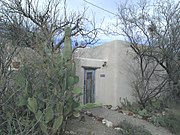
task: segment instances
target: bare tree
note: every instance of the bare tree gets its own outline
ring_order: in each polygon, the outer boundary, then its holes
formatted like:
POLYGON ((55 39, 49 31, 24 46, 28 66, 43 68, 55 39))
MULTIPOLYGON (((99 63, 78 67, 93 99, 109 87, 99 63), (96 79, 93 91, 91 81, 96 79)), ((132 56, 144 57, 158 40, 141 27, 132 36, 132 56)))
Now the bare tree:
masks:
POLYGON ((131 85, 133 89, 133 94, 136 99, 136 100, 141 106, 145 108, 146 104, 147 103, 155 98, 160 97, 162 92, 166 91, 165 90, 165 86, 167 83, 167 78, 165 73, 159 65, 155 60, 148 57, 146 57, 142 55, 136 55, 135 57, 134 55, 134 60, 133 65, 131 65, 129 70, 132 73, 133 81, 131 81, 131 85))
MULTIPOLYGON (((38 0, 14 0, 16 1, 8 0, 0 0, 1 6, 1 20, 5 20, 7 22, 6 25, 9 25, 11 34, 13 40, 24 39, 23 45, 36 49, 36 47, 33 41, 34 39, 39 38, 42 40, 47 42, 47 47, 52 49, 52 50, 60 48, 64 41, 63 35, 65 27, 70 26, 72 31, 71 37, 79 34, 83 40, 83 47, 89 44, 93 44, 97 42, 97 38, 98 28, 96 27, 95 20, 91 20, 85 16, 86 8, 84 8, 82 12, 73 12, 67 11, 66 5, 63 5, 63 1, 47 0, 43 10, 40 6, 38 0)), ((82 47, 80 44, 78 47, 82 47)))
MULTIPOLYGON (((3 100, 5 95, 4 95, 8 90, 10 87, 10 83, 12 72, 11 67, 11 63, 13 58, 17 53, 17 48, 15 47, 12 48, 14 49, 10 49, 11 46, 9 45, 7 40, 0 38, 1 39, 0 48, 0 97, 1 101, 3 100)), ((1 105, 3 103, 1 102, 0 102, 1 105)))
MULTIPOLYGON (((166 1, 168 0, 160 1, 155 1, 154 4, 149 4, 146 0, 142 0, 136 5, 129 5, 126 3, 118 6, 118 20, 116 26, 119 31, 121 31, 117 34, 125 36, 127 41, 130 42, 131 47, 137 55, 142 62, 146 62, 147 58, 151 60, 156 62, 166 72, 169 84, 171 87, 169 92, 174 96, 178 96, 180 92, 179 90, 180 70, 180 65, 178 57, 180 53, 180 2, 166 1)), ((141 68, 141 72, 145 69, 141 68)))

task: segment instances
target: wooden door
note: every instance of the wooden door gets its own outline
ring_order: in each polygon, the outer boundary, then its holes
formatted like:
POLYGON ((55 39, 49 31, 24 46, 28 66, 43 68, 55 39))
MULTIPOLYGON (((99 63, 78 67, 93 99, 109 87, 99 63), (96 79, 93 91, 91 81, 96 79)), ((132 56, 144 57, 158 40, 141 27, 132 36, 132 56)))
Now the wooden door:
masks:
POLYGON ((94 103, 95 101, 95 70, 93 69, 85 69, 84 82, 84 104, 89 103, 94 103))

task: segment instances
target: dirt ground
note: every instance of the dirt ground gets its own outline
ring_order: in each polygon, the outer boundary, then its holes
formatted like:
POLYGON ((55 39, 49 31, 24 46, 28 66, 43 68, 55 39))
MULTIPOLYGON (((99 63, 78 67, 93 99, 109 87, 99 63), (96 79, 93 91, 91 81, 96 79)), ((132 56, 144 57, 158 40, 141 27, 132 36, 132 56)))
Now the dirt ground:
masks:
MULTIPOLYGON (((111 127, 108 127, 93 118, 83 114, 83 115, 85 118, 85 120, 81 121, 80 118, 73 119, 69 121, 68 120, 67 126, 66 135, 121 135, 119 132, 111 127)), ((156 127, 152 124, 144 120, 138 119, 131 116, 125 115, 121 113, 116 112, 103 107, 99 107, 97 108, 96 108, 88 110, 88 111, 92 112, 93 115, 104 118, 112 122, 117 125, 118 124, 122 121, 125 120, 133 124, 133 125, 142 126, 146 129, 150 131, 152 134, 153 135, 174 135, 164 128, 160 127, 156 127)))
POLYGON ((109 128, 104 125, 100 122, 94 119, 93 118, 86 115, 82 115, 85 117, 85 121, 80 121, 80 118, 76 118, 69 121, 68 120, 67 127, 66 131, 67 131, 65 135, 120 135, 117 131, 112 128, 109 128))

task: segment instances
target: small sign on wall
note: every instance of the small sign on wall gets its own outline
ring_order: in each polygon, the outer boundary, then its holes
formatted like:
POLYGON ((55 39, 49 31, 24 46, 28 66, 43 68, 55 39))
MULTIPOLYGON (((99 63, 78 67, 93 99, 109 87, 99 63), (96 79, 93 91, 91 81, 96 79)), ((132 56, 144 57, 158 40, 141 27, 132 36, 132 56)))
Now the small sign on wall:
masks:
POLYGON ((105 77, 105 74, 100 74, 100 77, 105 77))

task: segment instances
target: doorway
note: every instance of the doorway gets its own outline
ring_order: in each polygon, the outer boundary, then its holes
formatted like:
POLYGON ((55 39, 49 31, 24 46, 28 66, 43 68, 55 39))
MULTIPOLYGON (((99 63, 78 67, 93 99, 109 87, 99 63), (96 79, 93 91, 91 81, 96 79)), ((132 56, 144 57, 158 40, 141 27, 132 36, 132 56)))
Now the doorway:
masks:
POLYGON ((94 103, 95 101, 95 69, 86 69, 85 67, 84 78, 84 104, 90 103, 94 103))

